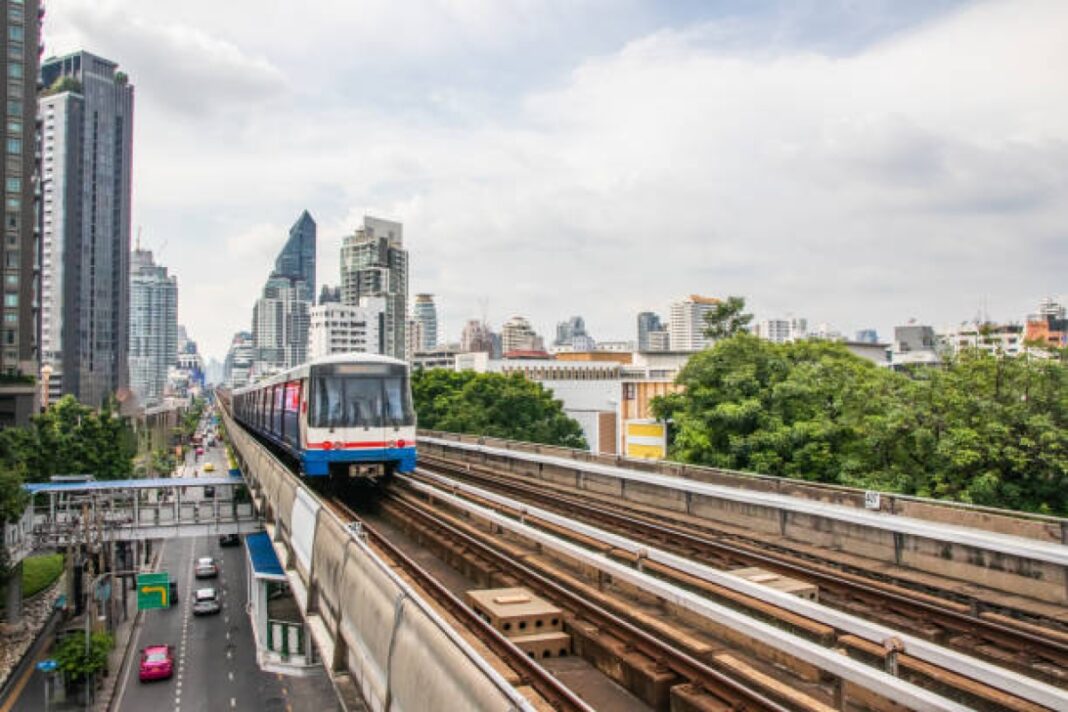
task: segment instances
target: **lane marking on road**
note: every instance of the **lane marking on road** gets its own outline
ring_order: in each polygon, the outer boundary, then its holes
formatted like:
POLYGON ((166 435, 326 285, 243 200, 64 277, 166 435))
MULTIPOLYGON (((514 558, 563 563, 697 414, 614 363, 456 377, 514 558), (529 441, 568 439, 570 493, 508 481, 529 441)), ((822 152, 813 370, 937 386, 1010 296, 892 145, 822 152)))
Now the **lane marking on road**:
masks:
POLYGON ((233 682, 234 678, 234 675, 232 671, 231 670, 228 674, 229 681, 232 682, 233 682))
POLYGON ((230 707, 232 708, 236 708, 236 698, 231 697, 233 698, 230 698, 230 707))

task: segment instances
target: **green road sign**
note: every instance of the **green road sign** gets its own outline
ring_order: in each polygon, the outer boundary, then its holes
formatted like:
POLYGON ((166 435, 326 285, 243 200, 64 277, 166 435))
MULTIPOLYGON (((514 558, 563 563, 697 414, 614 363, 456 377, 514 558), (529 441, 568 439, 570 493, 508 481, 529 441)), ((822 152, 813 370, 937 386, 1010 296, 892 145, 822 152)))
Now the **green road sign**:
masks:
POLYGON ((170 603, 169 589, 170 583, 169 573, 165 572, 139 574, 137 577, 138 610, 164 609, 169 607, 170 603))

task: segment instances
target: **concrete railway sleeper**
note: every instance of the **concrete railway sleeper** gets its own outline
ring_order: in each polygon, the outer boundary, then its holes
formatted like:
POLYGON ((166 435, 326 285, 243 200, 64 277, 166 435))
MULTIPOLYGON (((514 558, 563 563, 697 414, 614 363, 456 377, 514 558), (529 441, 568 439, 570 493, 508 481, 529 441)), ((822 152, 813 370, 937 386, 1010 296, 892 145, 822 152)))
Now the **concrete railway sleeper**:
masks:
POLYGON ((556 710, 575 712, 592 712, 592 708, 505 637, 493 628, 414 560, 367 522, 363 521, 347 506, 336 500, 327 500, 326 505, 334 509, 349 524, 357 524, 361 536, 365 536, 369 543, 404 570, 430 598, 456 618, 470 632, 519 675, 522 683, 530 686, 556 710))
POLYGON ((434 487, 443 487, 453 494, 510 515, 529 525, 538 527, 582 544, 600 548, 616 559, 747 611, 750 615, 850 651, 853 656, 885 667, 898 667, 902 676, 927 679, 929 683, 954 693, 962 692, 1000 708, 1029 711, 1054 707, 1064 703, 1064 691, 991 664, 846 613, 836 611, 813 601, 775 590, 732 574, 653 547, 644 540, 638 541, 576 522, 571 516, 558 515, 450 478, 432 475, 417 480, 430 486, 422 492, 433 497, 434 487))
POLYGON ((853 603, 853 608, 863 607, 870 613, 889 612, 899 621, 914 623, 913 632, 951 647, 992 659, 1026 674, 1033 674, 1061 684, 1068 682, 1068 632, 1023 621, 1007 615, 980 610, 984 604, 976 600, 967 605, 834 568, 834 561, 813 562, 788 550, 770 550, 723 539, 720 533, 668 522, 622 506, 612 507, 575 494, 553 491, 516 480, 515 476, 427 457, 437 472, 479 483, 576 518, 605 527, 613 531, 629 533, 651 543, 656 542, 673 551, 724 566, 736 565, 757 566, 816 584, 834 602, 853 603))
POLYGON ((778 701, 761 689, 734 678, 737 672, 715 661, 703 661, 680 647, 646 631, 523 561, 514 548, 501 549, 489 543, 462 524, 405 496, 389 495, 381 506, 394 519, 438 542, 451 541, 469 556, 487 562, 498 580, 527 587, 562 608, 576 638, 595 655, 601 655, 596 665, 604 672, 621 674, 617 681, 655 709, 712 710, 769 710, 814 709, 778 701), (655 671, 646 679, 641 679, 640 668, 655 671))
MULTIPOLYGON (((927 710, 961 710, 977 708, 945 698, 829 649, 743 615, 558 538, 536 530, 439 490, 429 503, 407 494, 391 495, 386 504, 404 511, 404 515, 435 531, 436 536, 454 539, 483 556, 495 556, 498 568, 523 576, 523 584, 541 592, 581 620, 591 602, 644 634, 642 641, 660 647, 670 640, 669 650, 684 650, 689 666, 696 662, 733 675, 792 709, 852 709, 895 710, 905 707, 927 710), (487 532, 439 510, 443 507, 461 512, 492 530, 487 532), (648 612, 648 605, 658 601, 671 609, 674 623, 663 620, 664 613, 648 612), (603 578, 600 585, 581 582, 592 573, 603 578), (517 553, 515 539, 526 540, 526 553, 517 553), (704 631, 712 628, 719 632, 707 640, 704 631), (697 632, 695 637, 681 626, 688 626, 697 632)), ((692 680, 693 671, 677 668, 671 655, 650 652, 686 680, 692 680)))

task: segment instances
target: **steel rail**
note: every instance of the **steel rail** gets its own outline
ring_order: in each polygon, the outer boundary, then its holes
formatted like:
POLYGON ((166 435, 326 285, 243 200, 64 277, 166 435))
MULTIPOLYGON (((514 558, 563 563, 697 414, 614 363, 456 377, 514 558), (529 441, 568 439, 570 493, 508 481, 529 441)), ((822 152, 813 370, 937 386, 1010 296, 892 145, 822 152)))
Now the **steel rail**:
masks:
POLYGON ((788 708, 669 643, 660 639, 528 566, 505 555, 483 541, 464 532, 434 515, 391 493, 386 493, 387 501, 403 509, 406 513, 419 519, 427 526, 439 531, 510 573, 555 602, 599 627, 608 629, 625 640, 630 647, 648 657, 659 662, 685 679, 718 696, 737 710, 765 709, 785 712, 788 708))
POLYGON ((438 603, 457 619, 493 652, 501 658, 515 671, 555 709, 576 712, 594 712, 592 708, 554 676, 478 615, 423 567, 401 550, 397 545, 360 518, 346 505, 336 500, 326 500, 329 506, 339 508, 352 520, 359 523, 360 529, 374 545, 382 550, 397 563, 438 603))
POLYGON ((655 535, 660 541, 679 549, 690 548, 736 559, 815 582, 822 587, 866 600, 892 604, 897 609, 920 615, 941 627, 980 637, 1012 649, 1045 658, 1058 665, 1065 665, 1068 660, 1068 643, 915 598, 854 579, 797 563, 795 557, 774 552, 758 552, 698 534, 679 525, 648 521, 645 517, 631 516, 591 502, 578 496, 559 493, 548 494, 528 484, 471 470, 450 463, 433 465, 457 476, 489 482, 557 508, 566 505, 593 518, 620 528, 655 535))
POLYGON ((545 532, 441 489, 403 476, 397 477, 412 489, 422 491, 437 501, 446 503, 541 546, 563 554, 571 559, 592 567, 668 602, 716 622, 793 657, 813 664, 845 681, 851 682, 885 697, 917 709, 962 712, 970 708, 850 658, 800 636, 755 619, 679 586, 634 569, 609 557, 545 532))
POLYGON ((673 569, 762 601, 880 645, 895 638, 903 643, 905 653, 924 661, 1033 703, 1056 709, 1066 702, 1064 692, 1049 685, 998 666, 850 614, 837 611, 817 603, 756 584, 731 574, 625 537, 574 520, 444 476, 427 474, 433 485, 445 488, 453 494, 459 492, 523 514, 523 521, 528 523, 530 517, 595 540, 673 569))

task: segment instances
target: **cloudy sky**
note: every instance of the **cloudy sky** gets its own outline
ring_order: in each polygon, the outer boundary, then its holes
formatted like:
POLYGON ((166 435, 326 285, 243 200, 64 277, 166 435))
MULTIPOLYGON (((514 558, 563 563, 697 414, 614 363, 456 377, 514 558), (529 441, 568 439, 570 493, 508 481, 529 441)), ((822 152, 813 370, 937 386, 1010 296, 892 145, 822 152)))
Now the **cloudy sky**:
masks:
POLYGON ((306 207, 319 223, 319 282, 337 283, 340 241, 367 214, 403 221, 413 269, 412 292, 434 292, 446 335, 455 340, 465 319, 485 314, 497 326, 513 313, 525 314, 547 335, 556 321, 581 313, 595 339, 634 338, 634 315, 688 293, 745 295, 758 316, 798 315, 846 331, 875 326, 882 334, 911 318, 941 326, 973 318, 984 309, 994 319, 1018 319, 1044 295, 1068 292, 1068 3, 1058 0, 1015 0, 966 3, 949 0, 677 0, 322 0, 272 3, 259 0, 49 0, 46 19, 46 55, 85 49, 118 61, 136 86, 134 224, 180 280, 180 319, 208 355, 222 358, 234 331, 249 327, 252 305, 291 224, 306 207))

